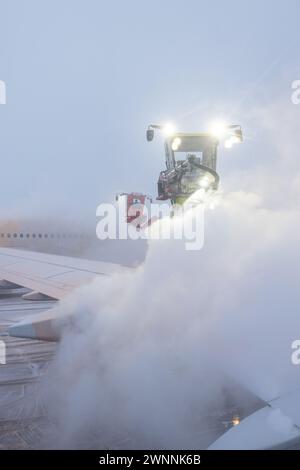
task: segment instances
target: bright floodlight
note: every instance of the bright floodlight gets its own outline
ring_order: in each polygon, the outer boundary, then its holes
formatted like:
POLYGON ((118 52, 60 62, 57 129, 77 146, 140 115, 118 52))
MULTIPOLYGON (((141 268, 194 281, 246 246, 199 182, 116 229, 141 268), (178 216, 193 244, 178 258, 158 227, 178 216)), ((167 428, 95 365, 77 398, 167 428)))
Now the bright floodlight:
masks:
POLYGON ((232 148, 234 141, 233 143, 232 138, 227 139, 224 143, 224 147, 227 149, 228 149, 232 148))
POLYGON ((231 140, 232 144, 237 144, 241 142, 240 138, 235 135, 231 137, 231 140))
POLYGON ((199 186, 202 188, 206 188, 205 189, 209 187, 210 183, 209 177, 205 176, 204 177, 203 176, 199 182, 199 186))
POLYGON ((213 136, 218 138, 221 139, 225 135, 227 131, 227 127, 225 123, 221 122, 215 122, 211 124, 210 128, 210 132, 213 136))
POLYGON ((176 132, 175 126, 171 123, 168 123, 164 125, 162 130, 165 136, 168 137, 172 135, 176 132))
POLYGON ((172 145, 172 149, 173 151, 177 151, 180 146, 182 141, 181 140, 179 137, 177 137, 173 140, 172 145))
POLYGON ((232 145, 241 143, 241 138, 235 135, 233 135, 226 139, 224 143, 224 147, 228 149, 232 148, 232 145))

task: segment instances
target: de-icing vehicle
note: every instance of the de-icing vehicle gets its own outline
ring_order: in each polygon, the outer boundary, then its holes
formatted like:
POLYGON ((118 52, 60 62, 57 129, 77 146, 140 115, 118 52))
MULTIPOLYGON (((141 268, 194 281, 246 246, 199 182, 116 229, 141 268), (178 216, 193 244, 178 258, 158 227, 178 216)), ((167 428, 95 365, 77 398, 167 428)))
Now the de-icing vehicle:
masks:
POLYGON ((146 136, 148 142, 153 141, 155 130, 161 130, 165 136, 165 155, 166 169, 160 172, 158 182, 158 200, 171 200, 172 203, 182 204, 198 190, 202 188, 205 192, 210 190, 214 191, 218 189, 219 181, 219 176, 217 172, 217 153, 219 144, 222 137, 226 138, 225 143, 225 148, 230 148, 233 144, 238 143, 243 141, 243 137, 242 130, 240 125, 215 126, 210 133, 188 133, 176 132, 169 126, 152 124, 148 126, 146 136))

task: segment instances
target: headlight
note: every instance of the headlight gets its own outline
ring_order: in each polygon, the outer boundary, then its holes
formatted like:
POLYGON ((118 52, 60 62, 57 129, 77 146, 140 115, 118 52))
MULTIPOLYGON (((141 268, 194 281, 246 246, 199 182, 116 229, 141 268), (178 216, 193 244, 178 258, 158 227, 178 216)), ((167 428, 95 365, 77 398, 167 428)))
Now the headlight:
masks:
POLYGON ((205 176, 201 178, 199 182, 199 186, 204 189, 207 189, 210 185, 211 182, 208 176, 205 176))
POLYGON ((177 151, 180 146, 182 141, 181 140, 179 137, 177 137, 173 140, 172 145, 172 149, 173 151, 177 151))
POLYGON ((232 147, 233 143, 232 138, 227 139, 224 143, 224 147, 228 149, 230 149, 232 147))
POLYGON ((220 139, 225 136, 225 135, 227 131, 227 126, 225 123, 221 122, 215 122, 211 124, 210 129, 210 134, 215 137, 219 139, 220 139))
POLYGON ((242 142, 242 138, 238 135, 233 135, 229 137, 224 143, 225 148, 229 149, 235 144, 241 143, 242 142))
POLYGON ((162 131, 165 136, 168 137, 172 136, 176 131, 175 127, 172 123, 168 123, 163 126, 162 131))

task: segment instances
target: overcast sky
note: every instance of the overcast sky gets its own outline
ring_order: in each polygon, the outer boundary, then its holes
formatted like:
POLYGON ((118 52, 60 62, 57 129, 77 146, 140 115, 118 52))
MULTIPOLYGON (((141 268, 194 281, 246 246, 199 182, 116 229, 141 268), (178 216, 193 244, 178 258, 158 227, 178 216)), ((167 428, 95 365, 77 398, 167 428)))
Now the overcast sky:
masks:
POLYGON ((289 98, 291 82, 300 77, 299 50, 299 1, 213 1, 189 0, 155 1, 43 0, 0 0, 0 78, 7 84, 7 104, 0 108, 1 208, 26 210, 29 206, 49 210, 58 205, 66 209, 75 207, 94 215, 98 202, 110 200, 116 191, 144 191, 155 195, 157 175, 164 165, 163 148, 159 140, 147 145, 144 133, 148 123, 171 120, 184 130, 203 130, 210 119, 223 117, 242 124, 250 140, 228 160, 219 162, 224 180, 235 167, 250 168, 260 160, 259 149, 262 139, 253 119, 253 109, 269 106, 278 96, 286 100, 286 107, 292 106, 289 98))

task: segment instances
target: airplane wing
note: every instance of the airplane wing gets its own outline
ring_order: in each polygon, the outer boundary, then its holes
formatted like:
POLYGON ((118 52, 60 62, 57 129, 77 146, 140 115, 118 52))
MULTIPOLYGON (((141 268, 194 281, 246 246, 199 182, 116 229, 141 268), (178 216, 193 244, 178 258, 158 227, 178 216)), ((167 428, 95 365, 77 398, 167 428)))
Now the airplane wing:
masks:
POLYGON ((106 276, 118 271, 129 269, 113 263, 103 262, 62 256, 8 248, 0 248, 0 279, 2 279, 47 295, 56 299, 61 299, 71 292, 75 288, 90 281, 98 276, 106 276))
POLYGON ((300 440, 300 390, 296 389, 270 401, 267 405, 252 414, 243 420, 238 425, 231 428, 213 443, 209 448, 211 450, 244 450, 277 449, 291 449, 295 446, 299 446, 300 440))
MULTIPOLYGON (((62 299, 78 286, 88 283, 97 277, 107 276, 117 272, 126 271, 130 269, 117 264, 63 256, 8 248, 0 248, 0 279, 24 287, 28 288, 36 293, 43 294, 58 300, 62 299)), ((55 310, 53 309, 43 314, 38 315, 12 326, 8 332, 13 336, 18 336, 49 340, 57 340, 59 335, 53 323, 55 316, 55 310)))

